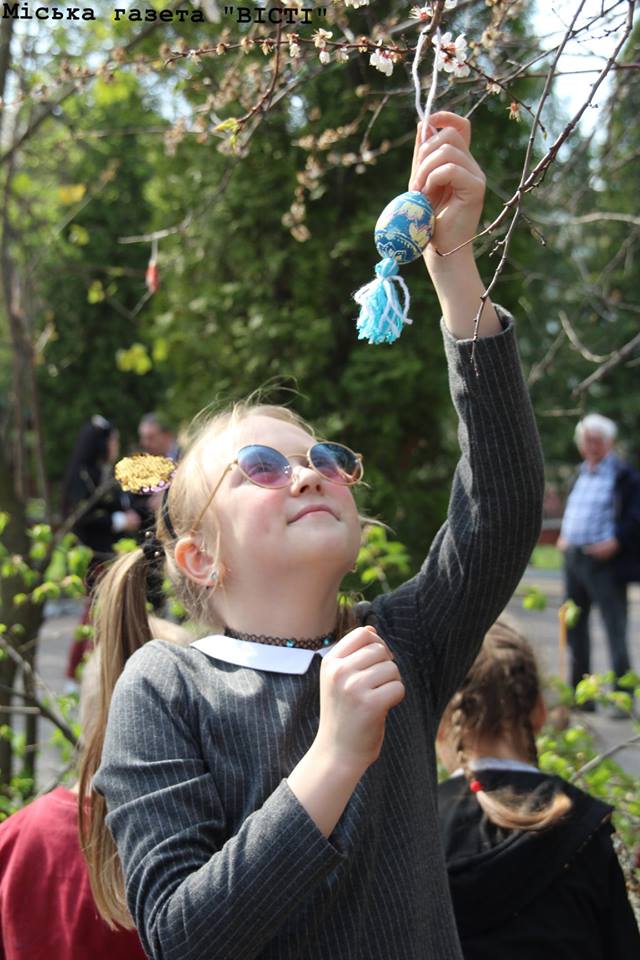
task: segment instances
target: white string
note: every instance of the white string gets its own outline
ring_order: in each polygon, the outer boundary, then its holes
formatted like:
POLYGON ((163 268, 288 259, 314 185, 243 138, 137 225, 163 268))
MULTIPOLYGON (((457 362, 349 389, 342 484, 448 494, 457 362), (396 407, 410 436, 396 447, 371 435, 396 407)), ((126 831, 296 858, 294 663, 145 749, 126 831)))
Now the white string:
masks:
MULTIPOLYGON (((383 313, 376 323, 381 331, 388 327, 392 329, 395 338, 399 337, 404 324, 411 325, 413 321, 408 317, 411 301, 409 290, 404 280, 399 274, 390 277, 382 278, 382 282, 386 297, 386 305, 383 313), (394 305, 392 293, 392 283, 399 285, 404 300, 399 311, 394 305)), ((366 330, 367 324, 366 320, 371 316, 366 300, 371 290, 379 284, 380 280, 373 280, 355 293, 354 300, 362 306, 364 305, 367 312, 366 317, 359 320, 357 326, 358 330, 366 330)), ((369 338, 369 343, 378 342, 369 338)), ((365 335, 370 336, 367 330, 365 335)))
POLYGON ((421 90, 418 70, 422 49, 430 27, 425 27, 420 34, 412 66, 412 74, 415 91, 415 104, 418 115, 422 122, 421 142, 425 141, 429 127, 429 121, 437 87, 438 67, 441 34, 439 28, 436 30, 435 39, 434 62, 433 62, 431 83, 424 109, 421 104, 421 90))

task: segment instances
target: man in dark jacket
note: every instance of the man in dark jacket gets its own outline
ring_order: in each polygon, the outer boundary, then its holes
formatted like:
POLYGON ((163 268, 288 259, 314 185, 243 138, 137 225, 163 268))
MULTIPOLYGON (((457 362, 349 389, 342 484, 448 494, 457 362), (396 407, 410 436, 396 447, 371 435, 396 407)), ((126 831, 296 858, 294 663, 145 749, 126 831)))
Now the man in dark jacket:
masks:
POLYGON ((599 607, 605 627, 613 670, 618 678, 630 669, 627 635, 627 583, 640 578, 640 475, 616 457, 612 449, 617 430, 613 421, 597 414, 590 414, 576 426, 575 439, 583 461, 574 479, 566 505, 558 546, 565 553, 565 574, 566 594, 581 610, 577 623, 567 632, 571 654, 571 681, 574 688, 584 675, 591 672, 590 653, 589 616, 592 603, 599 607))

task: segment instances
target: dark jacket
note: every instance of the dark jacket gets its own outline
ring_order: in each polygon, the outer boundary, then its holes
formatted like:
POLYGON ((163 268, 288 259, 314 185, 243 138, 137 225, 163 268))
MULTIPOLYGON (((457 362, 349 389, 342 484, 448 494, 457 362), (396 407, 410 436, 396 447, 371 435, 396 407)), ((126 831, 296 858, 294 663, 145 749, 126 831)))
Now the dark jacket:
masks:
POLYGON ((612 845, 611 807, 558 778, 537 772, 484 770, 477 775, 486 788, 508 787, 519 793, 533 794, 544 804, 556 790, 563 790, 572 800, 572 809, 560 823, 540 833, 504 830, 489 822, 463 776, 453 777, 438 786, 438 808, 452 899, 465 960, 636 960, 640 957, 640 934, 627 897, 624 878, 612 845))
POLYGON ((640 582, 640 474, 627 464, 619 461, 614 491, 614 503, 616 530, 616 537, 621 545, 621 550, 613 560, 617 578, 623 582, 640 582))

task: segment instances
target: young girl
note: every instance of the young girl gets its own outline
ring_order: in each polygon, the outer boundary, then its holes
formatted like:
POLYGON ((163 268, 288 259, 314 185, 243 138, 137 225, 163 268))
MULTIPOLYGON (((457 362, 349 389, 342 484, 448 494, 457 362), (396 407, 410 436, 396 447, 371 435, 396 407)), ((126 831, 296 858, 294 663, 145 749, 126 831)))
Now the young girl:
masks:
MULTIPOLYGON (((155 960, 213 958, 217 960, 382 958, 386 960, 461 960, 437 826, 435 736, 441 712, 468 669, 487 630, 516 587, 539 532, 543 486, 542 459, 534 419, 522 378, 511 317, 486 301, 476 346, 477 376, 471 361, 474 320, 484 290, 469 244, 448 258, 429 248, 425 259, 443 309, 443 335, 453 401, 458 412, 461 456, 453 481, 449 512, 419 573, 397 590, 374 600, 368 623, 338 611, 337 589, 359 553, 360 521, 351 488, 362 476, 362 458, 343 446, 318 441, 311 429, 285 408, 238 406, 204 426, 177 467, 157 528, 170 575, 193 617, 226 627, 182 650, 157 641, 145 644, 130 660, 114 692, 105 742, 94 741, 84 773, 97 792, 87 844, 97 901, 105 916, 127 923, 129 910, 148 953, 155 960), (115 841, 124 872, 125 897, 110 834, 115 841)), ((430 120, 438 132, 415 150, 411 187, 429 195, 437 216, 434 244, 444 253, 474 236, 482 207, 485 177, 469 152, 470 124, 444 111, 430 120)), ((122 658, 140 642, 131 636, 144 629, 144 554, 138 551, 119 560, 105 579, 98 599, 100 644, 107 673, 114 648, 122 658)))
POLYGON ((465 960, 480 960, 490 956, 496 960, 545 960, 548 956, 558 960, 636 960, 640 955, 640 936, 626 893, 624 878, 611 842, 611 807, 554 776, 538 771, 535 738, 546 717, 534 654, 525 639, 506 622, 499 620, 489 629, 476 662, 445 711, 438 734, 438 754, 453 776, 438 786, 439 815, 453 903, 465 960))

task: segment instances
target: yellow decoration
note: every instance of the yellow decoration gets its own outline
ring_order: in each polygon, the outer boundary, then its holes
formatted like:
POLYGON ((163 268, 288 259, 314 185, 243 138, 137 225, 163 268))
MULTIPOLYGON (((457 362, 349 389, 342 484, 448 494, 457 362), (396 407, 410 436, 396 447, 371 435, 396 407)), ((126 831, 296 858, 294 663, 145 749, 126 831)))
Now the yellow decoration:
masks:
POLYGON ((121 459, 116 465, 115 472, 116 479, 124 491, 140 494, 152 493, 164 489, 169 485, 175 471, 176 465, 174 461, 169 458, 147 454, 138 454, 121 459))

